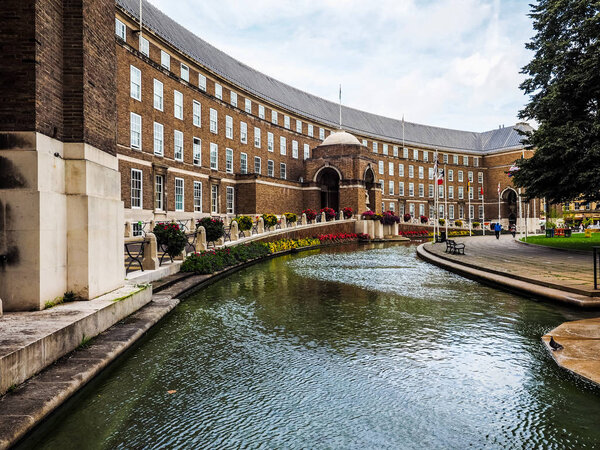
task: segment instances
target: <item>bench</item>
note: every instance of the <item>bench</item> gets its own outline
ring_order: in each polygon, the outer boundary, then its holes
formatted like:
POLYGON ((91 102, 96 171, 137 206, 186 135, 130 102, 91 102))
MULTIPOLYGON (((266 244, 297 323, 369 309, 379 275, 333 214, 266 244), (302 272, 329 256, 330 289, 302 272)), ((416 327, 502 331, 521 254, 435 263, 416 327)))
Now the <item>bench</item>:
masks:
POLYGON ((446 245, 447 244, 446 248, 446 252, 448 252, 454 254, 463 254, 464 256, 465 244, 463 243, 457 243, 456 241, 447 239, 446 245))

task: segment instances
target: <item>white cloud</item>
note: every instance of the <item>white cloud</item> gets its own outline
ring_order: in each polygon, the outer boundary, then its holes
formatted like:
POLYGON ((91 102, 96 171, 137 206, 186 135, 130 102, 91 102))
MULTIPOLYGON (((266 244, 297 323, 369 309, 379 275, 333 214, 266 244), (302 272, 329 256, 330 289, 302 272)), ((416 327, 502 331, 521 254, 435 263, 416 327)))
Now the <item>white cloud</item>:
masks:
POLYGON ((518 87, 523 78, 518 72, 531 56, 523 47, 532 34, 527 3, 519 0, 385 0, 366 2, 362 0, 301 0, 295 1, 257 0, 250 2, 235 0, 151 0, 157 7, 213 45, 254 68, 305 91, 336 101, 338 84, 342 83, 346 105, 399 119, 404 113, 407 120, 439 126, 480 131, 515 122, 517 113, 526 100, 518 87))

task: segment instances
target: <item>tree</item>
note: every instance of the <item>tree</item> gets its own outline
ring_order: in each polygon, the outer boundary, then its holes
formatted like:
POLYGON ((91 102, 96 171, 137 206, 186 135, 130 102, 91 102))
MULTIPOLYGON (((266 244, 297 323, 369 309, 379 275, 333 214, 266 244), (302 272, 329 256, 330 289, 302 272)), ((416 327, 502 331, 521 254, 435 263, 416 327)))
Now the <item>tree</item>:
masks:
POLYGON ((529 77, 519 87, 529 96, 529 102, 519 114, 519 118, 538 121, 538 129, 526 133, 525 145, 536 150, 532 158, 515 162, 520 170, 514 173, 514 185, 526 188, 528 198, 544 197, 551 203, 566 202, 577 198, 589 201, 600 201, 600 1, 584 0, 539 0, 537 4, 532 6, 530 16, 533 20, 536 34, 526 48, 535 52, 533 59, 521 71, 529 77))

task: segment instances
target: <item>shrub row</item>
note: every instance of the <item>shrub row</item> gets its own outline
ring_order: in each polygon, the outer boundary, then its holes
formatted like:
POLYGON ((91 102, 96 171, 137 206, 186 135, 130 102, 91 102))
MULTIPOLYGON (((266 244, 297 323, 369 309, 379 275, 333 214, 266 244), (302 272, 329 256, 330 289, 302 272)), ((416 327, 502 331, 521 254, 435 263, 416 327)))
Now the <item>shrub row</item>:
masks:
POLYGON ((263 243, 250 243, 246 244, 218 249, 210 250, 189 255, 183 263, 181 267, 181 272, 193 272, 197 274, 209 274, 226 268, 234 265, 265 256, 271 253, 267 244, 263 243))

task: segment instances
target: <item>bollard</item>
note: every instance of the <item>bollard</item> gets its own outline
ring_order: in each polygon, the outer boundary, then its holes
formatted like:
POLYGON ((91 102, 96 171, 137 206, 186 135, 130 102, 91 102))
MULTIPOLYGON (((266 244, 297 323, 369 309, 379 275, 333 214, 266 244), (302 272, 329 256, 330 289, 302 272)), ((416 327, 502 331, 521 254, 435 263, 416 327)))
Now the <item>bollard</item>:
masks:
POLYGON ((301 220, 301 225, 303 226, 307 225, 307 218, 305 213, 302 213, 301 220))
POLYGON ((280 221, 281 219, 281 228, 282 230, 287 228, 287 220, 285 216, 286 215, 282 215, 280 221))
POLYGON ((144 251, 144 256, 142 260, 142 266, 144 270, 156 270, 159 266, 159 262, 157 254, 157 243, 156 236, 152 233, 147 233, 146 238, 143 244, 145 246, 144 251))
POLYGON ((132 225, 131 221, 126 221, 125 224, 124 236, 125 238, 132 237, 132 225))
POLYGON ((264 220, 261 216, 258 221, 258 233, 260 234, 265 232, 264 220))
POLYGON ((322 212, 321 215, 321 222, 324 223, 327 221, 325 212, 322 212))
POLYGON ((196 249, 198 252, 207 250, 206 234, 206 230, 203 226, 199 226, 196 230, 196 249))
POLYGON ((154 229, 156 225, 155 221, 153 218, 150 222, 150 229, 149 231, 153 233, 154 229))
POLYGON ((237 241, 239 238, 239 230, 237 221, 233 220, 231 223, 230 230, 230 240, 233 241, 237 241))

